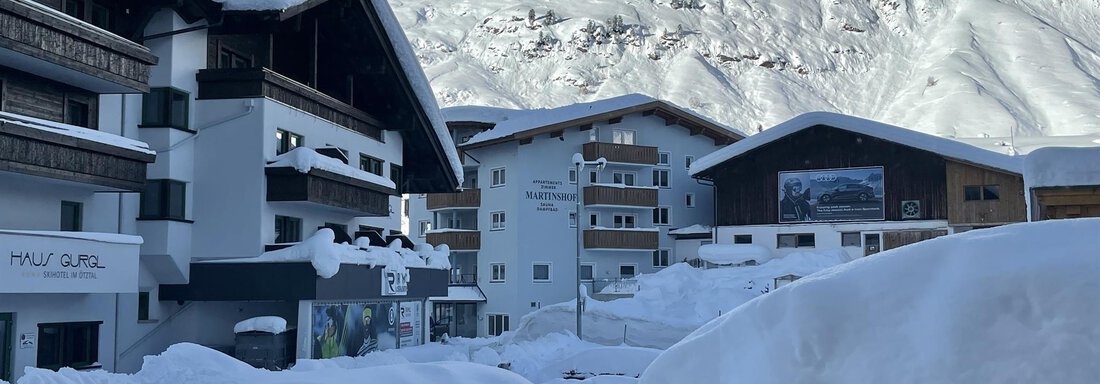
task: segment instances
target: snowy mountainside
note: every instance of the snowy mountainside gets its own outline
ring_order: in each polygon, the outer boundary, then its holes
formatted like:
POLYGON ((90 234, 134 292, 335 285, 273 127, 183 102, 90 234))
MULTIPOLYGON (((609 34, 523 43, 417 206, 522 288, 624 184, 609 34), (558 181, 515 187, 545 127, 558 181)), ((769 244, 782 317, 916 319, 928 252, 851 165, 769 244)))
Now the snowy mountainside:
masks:
POLYGON ((537 0, 495 0, 439 2, 424 0, 390 0, 442 105, 484 105, 511 108, 545 108, 639 92, 670 101, 751 133, 774 125, 800 113, 818 110, 841 112, 942 136, 963 137, 1054 136, 1100 134, 1100 28, 1100 0, 599 0, 568 2, 537 0))

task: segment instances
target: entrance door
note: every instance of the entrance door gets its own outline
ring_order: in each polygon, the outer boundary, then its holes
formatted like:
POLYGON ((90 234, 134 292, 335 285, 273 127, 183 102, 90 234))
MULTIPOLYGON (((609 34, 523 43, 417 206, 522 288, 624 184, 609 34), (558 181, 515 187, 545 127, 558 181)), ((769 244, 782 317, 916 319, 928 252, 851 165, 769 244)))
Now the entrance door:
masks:
POLYGON ((0 380, 8 381, 12 381, 11 373, 12 347, 13 342, 12 335, 12 321, 13 317, 11 313, 0 313, 0 344, 0 372, 0 380))
POLYGON ((864 236, 864 256, 869 256, 876 253, 880 252, 881 248, 881 234, 877 233, 865 233, 864 236))

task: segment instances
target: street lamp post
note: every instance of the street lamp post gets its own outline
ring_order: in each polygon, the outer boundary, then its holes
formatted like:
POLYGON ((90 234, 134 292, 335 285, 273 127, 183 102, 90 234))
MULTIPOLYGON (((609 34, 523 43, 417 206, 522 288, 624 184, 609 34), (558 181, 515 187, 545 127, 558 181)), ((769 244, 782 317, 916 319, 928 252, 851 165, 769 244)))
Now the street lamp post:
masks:
POLYGON ((576 238, 576 333, 578 339, 583 340, 582 333, 583 287, 581 277, 581 252, 583 240, 583 231, 580 223, 581 221, 582 202, 581 173, 585 166, 595 166, 598 173, 606 164, 606 159, 601 157, 594 161, 585 161, 583 155, 579 153, 575 153, 572 158, 575 172, 577 191, 575 216, 576 238))

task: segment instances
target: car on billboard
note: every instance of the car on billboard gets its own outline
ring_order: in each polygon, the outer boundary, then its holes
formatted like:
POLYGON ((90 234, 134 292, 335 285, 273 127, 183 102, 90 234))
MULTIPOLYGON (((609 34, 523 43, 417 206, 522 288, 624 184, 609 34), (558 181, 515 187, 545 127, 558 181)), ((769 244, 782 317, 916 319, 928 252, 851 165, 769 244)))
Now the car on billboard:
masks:
POLYGON ((857 201, 867 201, 871 199, 875 196, 873 187, 861 184, 842 184, 823 192, 817 199, 823 203, 828 203, 834 201, 844 200, 857 201))

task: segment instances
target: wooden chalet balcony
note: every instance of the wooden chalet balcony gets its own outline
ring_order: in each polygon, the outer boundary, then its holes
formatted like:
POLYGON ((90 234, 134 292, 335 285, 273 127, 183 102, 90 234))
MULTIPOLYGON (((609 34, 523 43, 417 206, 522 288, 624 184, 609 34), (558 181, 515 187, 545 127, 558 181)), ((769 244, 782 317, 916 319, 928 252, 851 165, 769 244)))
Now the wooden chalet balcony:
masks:
POLYGON ((306 85, 266 68, 238 68, 234 69, 201 69, 196 76, 198 83, 198 99, 268 98, 285 104, 378 140, 382 141, 383 123, 363 111, 336 99, 306 85))
POLYGON ((267 181, 267 201, 272 202, 295 202, 310 205, 316 204, 363 216, 389 216, 389 197, 397 195, 396 190, 357 179, 314 168, 308 173, 303 173, 292 167, 271 167, 265 169, 267 181))
POLYGON ((651 231, 641 230, 601 229, 586 229, 583 234, 584 240, 584 249, 591 249, 628 250, 656 250, 659 246, 659 232, 655 230, 651 231))
POLYGON ((602 186, 588 186, 584 188, 584 202, 585 206, 601 205, 616 206, 647 207, 657 207, 658 203, 658 190, 654 188, 641 188, 602 186))
POLYGON ((426 206, 428 210, 432 210, 452 208, 476 208, 480 207, 481 199, 480 189, 468 189, 460 192, 452 193, 437 193, 427 194, 426 206))
POLYGON ((656 147, 643 146, 597 142, 589 142, 582 145, 582 154, 586 161, 593 161, 603 156, 607 161, 617 163, 626 163, 644 165, 656 165, 658 161, 658 152, 656 147))
POLYGON ((436 246, 446 243, 451 250, 478 250, 481 248, 480 239, 480 231, 474 230, 458 230, 446 232, 431 232, 427 233, 426 238, 427 243, 436 246))
POLYGON ((150 66, 157 64, 157 58, 145 47, 80 21, 76 21, 42 4, 29 0, 0 0, 0 65, 16 68, 48 79, 63 79, 66 83, 98 93, 127 93, 148 92, 150 66))

